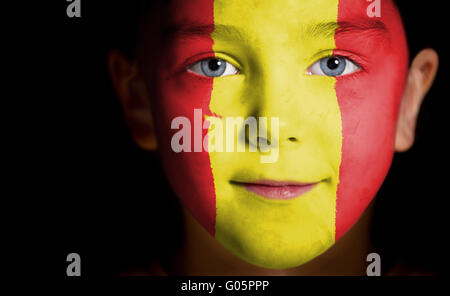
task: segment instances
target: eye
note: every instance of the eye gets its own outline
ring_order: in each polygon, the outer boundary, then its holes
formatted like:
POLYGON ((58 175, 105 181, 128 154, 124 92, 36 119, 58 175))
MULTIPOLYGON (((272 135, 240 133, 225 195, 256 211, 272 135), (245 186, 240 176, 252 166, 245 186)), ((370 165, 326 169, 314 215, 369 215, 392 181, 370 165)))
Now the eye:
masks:
POLYGON ((357 65, 349 59, 344 57, 338 56, 332 56, 325 58, 321 59, 310 66, 307 72, 309 75, 313 75, 330 76, 334 77, 341 76, 353 73, 362 68, 357 65))
POLYGON ((187 70, 194 73, 202 76, 211 77, 220 77, 239 74, 239 70, 227 61, 221 59, 215 58, 207 58, 209 59, 204 59, 193 64, 187 67, 187 70))

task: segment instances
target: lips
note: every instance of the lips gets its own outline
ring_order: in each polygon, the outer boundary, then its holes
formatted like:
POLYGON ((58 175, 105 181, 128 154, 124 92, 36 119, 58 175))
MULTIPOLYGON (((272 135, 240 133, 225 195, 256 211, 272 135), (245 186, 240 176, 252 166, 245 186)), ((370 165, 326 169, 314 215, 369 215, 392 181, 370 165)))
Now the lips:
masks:
POLYGON ((287 182, 267 180, 260 180, 262 181, 250 182, 232 182, 235 184, 245 187, 246 190, 268 199, 279 200, 288 200, 296 198, 300 196, 314 188, 317 183, 309 183, 287 182))

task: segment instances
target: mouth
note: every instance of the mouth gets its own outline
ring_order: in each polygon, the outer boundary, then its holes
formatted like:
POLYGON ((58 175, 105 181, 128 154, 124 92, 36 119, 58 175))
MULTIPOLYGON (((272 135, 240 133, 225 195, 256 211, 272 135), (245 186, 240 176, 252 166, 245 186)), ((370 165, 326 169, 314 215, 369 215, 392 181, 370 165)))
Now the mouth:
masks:
POLYGON ((318 183, 307 183, 275 181, 271 180, 260 180, 262 181, 248 182, 240 182, 232 181, 231 183, 239 186, 243 186, 247 191, 254 193, 260 196, 268 199, 277 200, 288 200, 296 198, 300 196, 313 189, 318 183))

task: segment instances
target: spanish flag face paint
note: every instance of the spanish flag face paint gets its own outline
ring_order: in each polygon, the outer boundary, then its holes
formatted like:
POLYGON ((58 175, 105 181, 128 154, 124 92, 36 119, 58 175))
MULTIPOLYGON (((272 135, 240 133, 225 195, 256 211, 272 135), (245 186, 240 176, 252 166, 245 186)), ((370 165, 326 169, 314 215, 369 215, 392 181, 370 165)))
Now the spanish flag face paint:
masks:
POLYGON ((318 256, 329 248, 351 228, 376 194, 389 168, 393 153, 395 125, 407 69, 407 47, 400 17, 391 1, 381 1, 381 18, 371 18, 366 14, 369 2, 350 0, 174 0, 170 7, 171 16, 164 47, 157 60, 147 57, 143 71, 151 83, 152 101, 159 148, 170 183, 183 204, 203 227, 233 254, 248 262, 262 267, 280 269, 298 266, 318 256), (240 144, 238 134, 244 127, 227 128, 227 118, 268 118, 267 134, 276 145, 273 162, 261 162, 262 151, 225 151, 226 142, 218 140, 219 125, 227 136, 232 134, 237 148, 240 144), (173 151, 174 136, 178 139, 185 150, 173 151), (276 129, 270 124, 272 117, 277 119, 276 129), (182 129, 187 137, 178 137, 182 129), (186 119, 174 124, 176 118, 186 119))

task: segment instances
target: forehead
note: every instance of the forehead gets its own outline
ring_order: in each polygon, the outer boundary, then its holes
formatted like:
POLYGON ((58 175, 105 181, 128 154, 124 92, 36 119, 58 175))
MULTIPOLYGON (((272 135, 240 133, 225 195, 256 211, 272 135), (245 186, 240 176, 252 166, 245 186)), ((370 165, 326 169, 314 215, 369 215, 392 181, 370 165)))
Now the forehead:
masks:
MULTIPOLYGON (((172 5, 173 25, 178 26, 183 26, 195 24, 208 25, 214 24, 216 28, 225 27, 231 27, 246 31, 270 30, 272 28, 276 29, 276 24, 282 24, 285 26, 302 28, 306 23, 321 22, 331 22, 336 21, 338 0, 308 0, 300 1, 280 0, 276 1, 266 0, 195 0, 191 1, 175 0, 172 5)), ((224 34, 227 31, 222 30, 224 34)))
POLYGON ((187 37, 195 35, 207 35, 214 31, 216 37, 231 37, 250 40, 252 36, 246 36, 245 34, 268 36, 275 34, 282 40, 290 40, 300 37, 305 38, 332 38, 335 33, 365 35, 373 37, 388 37, 390 20, 399 18, 391 0, 382 0, 383 18, 369 18, 366 11, 371 2, 348 0, 258 0, 193 0, 189 1, 173 0, 171 6, 171 14, 170 21, 171 31, 182 37, 187 37))
POLYGON ((244 1, 240 0, 193 0, 189 1, 181 0, 172 0, 171 3, 172 12, 174 16, 174 21, 184 22, 204 18, 208 18, 207 14, 211 13, 214 8, 214 14, 223 15, 228 15, 231 19, 238 20, 240 19, 244 21, 252 17, 263 17, 272 20, 277 19, 287 21, 286 17, 290 17, 293 20, 304 18, 310 19, 319 14, 323 17, 328 14, 329 19, 333 18, 332 11, 337 9, 338 0, 305 0, 301 1, 289 0, 248 0, 244 1), (246 18, 242 19, 243 15, 246 18))

